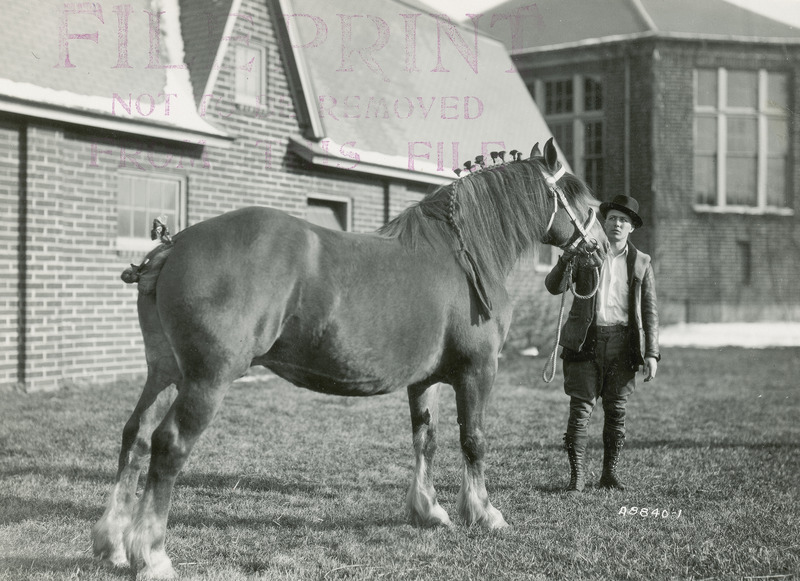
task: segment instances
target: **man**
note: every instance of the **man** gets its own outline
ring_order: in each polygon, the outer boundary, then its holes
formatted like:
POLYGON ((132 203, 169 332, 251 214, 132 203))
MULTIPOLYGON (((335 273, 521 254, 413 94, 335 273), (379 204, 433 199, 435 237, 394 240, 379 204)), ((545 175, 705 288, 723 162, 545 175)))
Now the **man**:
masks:
MULTIPOLYGON (((642 365, 646 383, 655 378, 660 357, 658 339, 658 319, 654 278, 650 256, 637 250, 628 239, 632 232, 643 225, 637 201, 632 197, 618 195, 611 201, 600 204, 603 227, 611 246, 599 272, 600 279, 596 294, 588 298, 575 297, 561 338, 565 393, 570 396, 570 413, 564 443, 569 459, 571 475, 567 491, 574 495, 584 489, 588 424, 597 399, 601 397, 604 411, 603 443, 604 447, 603 471, 598 485, 611 489, 625 489, 616 472, 625 436, 626 402, 635 388, 636 369, 642 365)), ((546 278, 545 286, 552 295, 565 292, 569 284, 567 272, 571 272, 577 294, 589 295, 597 283, 597 271, 578 257, 563 255, 546 278), (572 260, 572 269, 566 268, 572 260)))

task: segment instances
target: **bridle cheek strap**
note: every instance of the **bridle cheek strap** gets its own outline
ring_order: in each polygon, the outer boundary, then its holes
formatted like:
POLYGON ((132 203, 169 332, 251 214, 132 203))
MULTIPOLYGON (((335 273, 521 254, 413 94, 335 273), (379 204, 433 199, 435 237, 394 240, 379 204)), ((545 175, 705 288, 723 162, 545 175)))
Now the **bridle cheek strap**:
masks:
POLYGON ((567 201, 563 198, 563 194, 557 184, 560 179, 566 172, 566 168, 562 165, 555 174, 545 174, 545 180, 547 183, 554 202, 554 207, 545 232, 549 232, 552 227, 558 208, 559 203, 561 200, 563 206, 567 201))
POLYGON ((575 250, 579 245, 581 241, 585 241, 588 247, 597 246, 597 242, 590 238, 588 233, 595 223, 597 221, 595 212, 593 208, 589 208, 587 217, 583 225, 580 225, 576 220, 574 223, 576 230, 576 232, 572 239, 563 246, 562 249, 567 250, 575 250))
POLYGON ((563 165, 553 174, 545 174, 544 176, 549 188, 554 205, 552 213, 545 232, 550 232, 560 205, 566 211, 576 231, 574 236, 566 243, 559 247, 565 250, 573 250, 577 248, 582 240, 587 246, 592 249, 596 248, 597 242, 591 239, 588 233, 596 221, 596 215, 593 208, 590 209, 586 220, 582 225, 578 220, 563 191, 557 184, 566 171, 563 165))

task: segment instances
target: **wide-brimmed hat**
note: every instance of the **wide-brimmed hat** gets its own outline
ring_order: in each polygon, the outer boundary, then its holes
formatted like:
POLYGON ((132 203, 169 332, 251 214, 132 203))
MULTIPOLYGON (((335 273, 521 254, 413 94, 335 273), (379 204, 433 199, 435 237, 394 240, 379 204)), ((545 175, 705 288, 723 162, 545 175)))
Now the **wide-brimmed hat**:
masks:
POLYGON ((610 202, 603 202, 600 206, 600 212, 604 220, 609 210, 617 210, 624 213, 630 217, 635 228, 640 228, 643 224, 642 218, 638 215, 639 205, 637 201, 631 197, 623 195, 618 195, 610 202))

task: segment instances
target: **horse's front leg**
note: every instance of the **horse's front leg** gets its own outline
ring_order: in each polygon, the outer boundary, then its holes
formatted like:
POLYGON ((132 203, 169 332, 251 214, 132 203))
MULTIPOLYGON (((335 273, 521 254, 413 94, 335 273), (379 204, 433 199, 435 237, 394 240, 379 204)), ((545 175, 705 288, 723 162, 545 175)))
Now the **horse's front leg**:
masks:
POLYGON ((415 454, 415 466, 414 475, 407 496, 407 515, 413 525, 427 527, 452 524, 448 515, 438 502, 432 480, 433 459, 436 449, 436 434, 438 418, 439 383, 429 386, 412 386, 408 388, 409 403, 411 415, 413 442, 415 454))
POLYGON ((165 390, 173 381, 170 375, 151 368, 145 387, 138 403, 123 430, 122 443, 116 480, 108 497, 104 513, 92 529, 92 538, 94 555, 116 567, 124 566, 128 563, 123 544, 123 533, 131 521, 137 500, 136 493, 140 474, 150 454, 150 438, 155 427, 162 419, 171 402, 172 390, 165 390))
POLYGON ((454 382, 463 461, 463 475, 461 487, 457 499, 458 512, 468 526, 477 524, 490 529, 502 528, 508 526, 500 511, 493 507, 486 492, 484 472, 487 442, 484 430, 485 407, 496 375, 497 362, 494 360, 479 367, 466 369, 458 381, 454 382))

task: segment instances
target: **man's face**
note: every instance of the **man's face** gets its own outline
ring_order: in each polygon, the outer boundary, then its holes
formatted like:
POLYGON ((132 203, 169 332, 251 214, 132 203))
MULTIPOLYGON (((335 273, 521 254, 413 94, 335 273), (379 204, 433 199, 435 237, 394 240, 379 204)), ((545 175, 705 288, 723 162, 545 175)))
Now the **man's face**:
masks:
POLYGON ((626 240, 633 230, 633 226, 631 220, 628 215, 620 211, 612 209, 607 212, 604 222, 604 230, 610 242, 618 242, 626 240))

